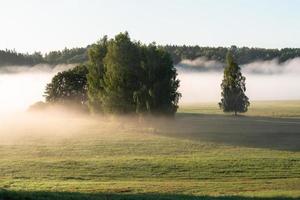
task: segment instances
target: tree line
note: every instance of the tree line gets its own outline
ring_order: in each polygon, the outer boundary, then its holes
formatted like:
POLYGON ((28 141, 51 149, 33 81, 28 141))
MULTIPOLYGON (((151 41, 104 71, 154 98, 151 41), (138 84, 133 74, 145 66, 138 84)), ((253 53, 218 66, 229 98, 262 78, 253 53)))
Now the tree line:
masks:
MULTIPOLYGON (((293 58, 300 57, 300 49, 298 48, 269 49, 261 48, 256 48, 242 47, 240 48, 235 46, 231 46, 230 49, 235 52, 236 58, 236 62, 240 65, 247 64, 259 60, 263 61, 277 59, 281 62, 284 62, 288 60, 293 58)), ((163 47, 166 51, 170 53, 175 64, 176 64, 185 59, 193 60, 199 57, 204 57, 209 60, 213 60, 218 61, 225 64, 226 62, 226 55, 228 51, 228 47, 211 47, 189 46, 168 45, 163 47)))
MULTIPOLYGON (((88 53, 88 61, 72 69, 58 73, 46 87, 45 95, 47 104, 54 104, 77 105, 81 108, 96 113, 130 114, 173 115, 176 113, 181 95, 178 91, 179 85, 176 69, 170 54, 164 49, 153 44, 146 45, 131 40, 127 32, 119 34, 112 39, 105 37, 90 47, 88 53)), ((235 116, 239 112, 246 112, 250 104, 248 98, 245 94, 246 89, 245 84, 245 78, 242 74, 239 66, 236 61, 237 55, 236 48, 232 47, 231 49, 227 49, 226 64, 224 71, 224 77, 221 84, 222 94, 222 98, 219 104, 220 108, 225 112, 234 112, 235 116)))
POLYGON ((40 52, 36 52, 32 54, 26 54, 18 53, 14 50, 9 50, 5 49, 7 50, 0 50, 0 66, 20 65, 25 65, 32 66, 37 64, 44 63, 44 58, 40 52))
MULTIPOLYGON (((36 52, 32 54, 26 54, 18 53, 14 50, 0 50, 0 66, 19 65, 28 65, 30 66, 38 64, 49 64, 53 65, 60 64, 74 64, 87 62, 89 59, 88 54, 89 48, 93 45, 89 45, 89 46, 81 48, 77 48, 65 49, 61 51, 52 51, 44 55, 43 56, 40 52, 36 52)), ((215 60, 225 64, 226 55, 228 48, 224 47, 201 47, 197 45, 195 46, 166 45, 164 46, 159 46, 159 48, 163 49, 169 53, 175 65, 181 61, 185 59, 189 59, 193 60, 199 57, 204 57, 210 60, 215 60)), ((278 59, 280 63, 294 58, 300 57, 300 48, 269 49, 261 48, 253 48, 243 47, 239 48, 235 46, 230 47, 235 50, 237 57, 236 62, 241 65, 253 62, 259 60, 265 61, 267 60, 278 59)))

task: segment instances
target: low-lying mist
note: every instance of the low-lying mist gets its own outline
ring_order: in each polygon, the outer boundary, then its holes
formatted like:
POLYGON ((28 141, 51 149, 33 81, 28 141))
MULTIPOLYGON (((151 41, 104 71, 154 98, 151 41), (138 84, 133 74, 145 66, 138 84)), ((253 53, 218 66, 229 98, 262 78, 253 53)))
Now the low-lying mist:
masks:
MULTIPOLYGON (((252 100, 300 100, 300 58, 294 58, 296 59, 289 60, 283 63, 279 63, 278 60, 264 61, 259 61, 241 66, 243 75, 246 77, 246 95, 252 100)), ((178 72, 180 81, 180 91, 182 94, 180 104, 204 102, 215 102, 219 101, 221 97, 220 92, 221 94, 220 86, 223 76, 223 69, 224 65, 216 61, 208 61, 203 58, 198 58, 194 60, 183 60, 178 66, 178 72)))
POLYGON ((0 93, 1 91, 0 100, 0 113, 4 113, 7 114, 15 112, 21 112, 26 110, 29 106, 35 102, 44 100, 43 95, 45 90, 46 84, 50 82, 52 77, 57 73, 74 67, 74 65, 59 65, 55 66, 45 65, 37 65, 33 67, 25 66, 18 66, 0 67, 0 93))
MULTIPOLYGON (((61 107, 50 107, 42 112, 25 112, 29 106, 38 101, 44 100, 43 96, 46 85, 57 72, 72 68, 74 65, 61 65, 54 67, 44 65, 40 65, 31 68, 25 66, 0 68, 0 144, 31 143, 42 142, 55 142, 70 138, 79 135, 83 135, 88 131, 89 134, 97 134, 101 133, 105 136, 125 129, 129 129, 128 133, 133 131, 144 132, 155 132, 155 125, 168 124, 168 119, 155 119, 147 118, 147 123, 138 119, 134 117, 126 117, 113 119, 107 116, 104 117, 78 113, 61 107), (151 119, 153 123, 148 123, 151 119)), ((261 100, 300 99, 300 59, 295 59, 280 64, 276 61, 258 62, 242 66, 242 72, 246 76, 247 96, 252 100, 261 100)), ((186 65, 191 65, 184 69, 178 65, 178 78, 181 80, 179 89, 182 94, 180 104, 196 103, 201 102, 216 102, 220 100, 220 84, 223 76, 222 69, 223 65, 214 61, 206 61, 201 60, 200 64, 205 66, 205 69, 197 70, 199 59, 196 64, 192 61, 184 61, 186 65)), ((168 125, 168 129, 175 127, 177 128, 175 124, 168 125)))
POLYGON ((142 118, 138 116, 134 116, 98 115, 91 115, 87 113, 77 112, 72 109, 55 105, 51 105, 41 111, 30 111, 8 115, 0 115, 0 145, 38 145, 55 145, 67 142, 71 139, 84 138, 85 142, 89 142, 87 138, 96 139, 93 137, 101 135, 101 139, 110 138, 117 140, 116 134, 137 134, 157 133, 158 127, 173 127, 175 126, 165 124, 173 123, 172 118, 146 116, 142 118))
MULTIPOLYGON (((43 65, 38 65, 33 67, 23 66, 0 67, 0 113, 7 115, 13 113, 26 111, 29 106, 38 101, 44 101, 43 95, 45 90, 46 84, 50 82, 52 77, 58 72, 72 68, 75 65, 59 65, 55 66, 43 65)), ((251 100, 293 100, 300 99, 300 58, 296 58, 279 64, 278 60, 264 61, 259 61, 242 66, 242 71, 246 79, 246 85, 247 89, 246 94, 251 100)), ((220 86, 223 76, 223 64, 202 58, 198 58, 194 60, 184 60, 177 66, 178 70, 178 77, 180 80, 180 86, 179 90, 183 94, 179 104, 197 103, 200 102, 216 102, 220 100, 220 86)))

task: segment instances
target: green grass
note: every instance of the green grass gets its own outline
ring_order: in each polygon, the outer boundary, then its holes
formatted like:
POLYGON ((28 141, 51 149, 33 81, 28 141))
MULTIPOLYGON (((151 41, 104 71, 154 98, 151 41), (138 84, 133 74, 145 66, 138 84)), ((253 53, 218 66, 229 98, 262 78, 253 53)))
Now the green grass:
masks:
MULTIPOLYGON (((180 113, 172 120, 159 119, 155 120, 155 125, 125 120, 115 121, 90 120, 72 119, 60 120, 47 127, 28 126, 20 130, 27 133, 10 138, 0 138, 0 200, 9 199, 216 199, 245 199, 249 200, 268 199, 295 199, 300 198, 300 119, 300 102, 293 101, 287 102, 255 102, 248 115, 238 118, 231 115, 223 115, 211 104, 187 106, 180 109, 180 113), (65 125, 78 124, 70 127, 65 125), (39 134, 42 130, 47 133, 39 134)), ((6 129, 10 134, 14 134, 15 129, 6 129)))
MULTIPOLYGON (((293 101, 257 101, 251 102, 251 104, 249 108, 249 111, 245 114, 243 115, 250 116, 257 116, 278 117, 287 117, 300 118, 300 101, 293 101)), ((223 115, 223 112, 219 109, 217 101, 213 103, 191 104, 180 107, 179 112, 190 113, 216 114, 220 114, 223 115)))

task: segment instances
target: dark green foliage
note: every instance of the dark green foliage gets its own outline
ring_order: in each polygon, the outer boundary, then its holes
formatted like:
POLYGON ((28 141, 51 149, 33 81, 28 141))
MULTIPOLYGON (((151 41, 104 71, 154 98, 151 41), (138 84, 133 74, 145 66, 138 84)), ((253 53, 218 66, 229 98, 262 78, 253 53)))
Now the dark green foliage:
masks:
POLYGON ((22 65, 27 65, 31 66, 37 64, 44 63, 44 60, 42 55, 40 52, 36 52, 30 55, 31 54, 24 54, 18 53, 14 50, 4 50, 6 51, 0 50, 0 66, 22 65))
POLYGON ((133 96, 134 92, 140 88, 138 78, 140 70, 140 61, 139 48, 137 44, 132 42, 129 37, 128 33, 120 34, 115 37, 115 39, 108 42, 107 53, 103 61, 104 63, 104 69, 105 73, 103 77, 103 82, 104 92, 102 96, 103 109, 107 112, 114 113, 130 113, 135 111, 135 104, 133 96))
POLYGON ((242 113, 247 111, 250 104, 248 98, 245 94, 246 89, 245 84, 245 78, 242 74, 240 68, 236 62, 235 61, 233 54, 236 50, 237 49, 232 49, 227 53, 226 62, 227 60, 227 65, 224 70, 224 75, 223 80, 221 85, 222 91, 221 95, 222 97, 221 101, 219 104, 220 108, 225 112, 234 112, 236 116, 237 112, 238 112, 242 113))
POLYGON ((86 103, 87 99, 87 81, 86 76, 88 72, 87 68, 83 65, 80 65, 72 69, 66 71, 60 72, 52 78, 52 79, 51 83, 47 84, 45 93, 46 101, 46 102, 51 103, 72 103, 80 105, 84 105, 86 103))
POLYGON ((141 46, 141 72, 139 78, 138 76, 140 86, 138 90, 134 92, 134 98, 136 105, 136 111, 139 113, 143 112, 150 113, 167 113, 172 114, 176 112, 178 107, 177 105, 181 95, 177 91, 179 84, 179 80, 175 78, 178 76, 176 70, 173 66, 173 62, 169 54, 161 48, 157 48, 154 43, 147 46, 141 46))
POLYGON ((39 64, 49 64, 53 65, 58 64, 67 64, 82 63, 87 61, 87 48, 74 48, 72 49, 65 49, 62 51, 52 51, 48 53, 44 56, 39 52, 36 52, 32 54, 26 54, 18 53, 14 50, 0 50, 0 67, 3 66, 24 65, 31 66, 39 64))
POLYGON ((102 112, 102 100, 101 100, 104 88, 103 87, 104 65, 103 60, 107 53, 107 36, 104 36, 101 40, 91 46, 88 53, 89 59, 88 70, 89 72, 87 76, 88 83, 88 102, 90 110, 95 113, 100 112, 102 112))
MULTIPOLYGON (((236 62, 241 65, 250 63, 259 60, 265 61, 267 60, 278 59, 280 63, 288 60, 296 57, 300 57, 300 49, 296 48, 273 49, 255 48, 242 47, 240 48, 233 46, 236 50, 236 54, 237 58, 236 62)), ((170 53, 175 64, 178 64, 181 60, 186 59, 195 59, 199 57, 205 57, 209 60, 215 60, 225 64, 225 60, 227 51, 228 48, 224 47, 208 47, 190 46, 186 46, 168 45, 166 46, 162 46, 166 51, 170 53)))
POLYGON ((46 63, 55 65, 56 64, 68 64, 81 63, 86 62, 88 58, 87 53, 87 49, 85 48, 76 48, 68 49, 66 48, 62 51, 52 51, 45 55, 44 59, 46 63))
POLYGON ((177 109, 177 105, 180 94, 176 91, 179 86, 179 82, 176 78, 177 74, 171 58, 168 53, 158 48, 153 44, 146 46, 136 42, 132 42, 129 37, 128 33, 120 34, 108 41, 106 37, 90 48, 89 53, 90 62, 89 63, 88 85, 89 91, 89 104, 93 112, 122 113, 152 113, 174 114, 177 109))

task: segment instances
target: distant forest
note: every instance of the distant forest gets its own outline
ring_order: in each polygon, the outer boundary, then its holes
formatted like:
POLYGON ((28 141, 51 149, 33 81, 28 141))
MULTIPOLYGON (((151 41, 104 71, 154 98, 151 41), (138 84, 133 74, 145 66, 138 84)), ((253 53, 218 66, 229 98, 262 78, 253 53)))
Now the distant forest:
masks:
MULTIPOLYGON (((59 51, 52 51, 44 55, 43 56, 40 52, 36 52, 32 54, 25 54, 19 53, 14 50, 0 50, 0 66, 26 65, 31 66, 38 64, 48 64, 52 65, 63 64, 68 64, 83 63, 88 60, 88 54, 87 52, 90 46, 88 46, 84 48, 76 48, 66 49, 59 51)), ((296 57, 300 57, 300 48, 269 49, 259 48, 251 48, 245 47, 239 48, 232 45, 231 49, 235 49, 235 53, 237 58, 237 62, 242 65, 253 62, 259 60, 263 61, 267 60, 271 60, 277 58, 280 62, 284 62, 288 60, 296 57)), ((214 60, 223 63, 225 62, 225 59, 228 48, 224 47, 211 47, 189 46, 168 45, 164 46, 159 46, 171 54, 173 61, 175 65, 181 61, 185 59, 189 59, 193 60, 199 57, 204 57, 210 60, 214 60)))

